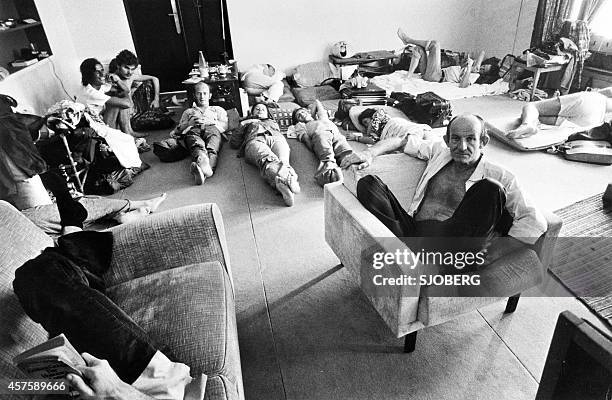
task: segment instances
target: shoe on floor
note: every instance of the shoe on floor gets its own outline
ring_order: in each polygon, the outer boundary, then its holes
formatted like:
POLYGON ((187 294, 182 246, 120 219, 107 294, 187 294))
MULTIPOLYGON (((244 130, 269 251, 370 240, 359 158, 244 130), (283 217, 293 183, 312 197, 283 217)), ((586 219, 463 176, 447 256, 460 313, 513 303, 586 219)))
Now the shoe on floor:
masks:
POLYGON ((200 167, 196 162, 192 162, 190 167, 190 171, 194 178, 196 186, 197 185, 201 185, 205 182, 206 177, 204 173, 200 167))

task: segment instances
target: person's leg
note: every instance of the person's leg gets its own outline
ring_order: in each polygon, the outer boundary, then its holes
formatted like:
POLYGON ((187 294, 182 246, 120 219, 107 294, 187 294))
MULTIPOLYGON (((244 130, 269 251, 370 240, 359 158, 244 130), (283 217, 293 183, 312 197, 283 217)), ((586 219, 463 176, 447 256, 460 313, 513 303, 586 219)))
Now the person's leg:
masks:
MULTIPOLYGON (((280 192, 286 205, 292 207, 294 199, 294 194, 289 185, 282 181, 283 176, 287 182, 291 184, 291 171, 272 150, 270 147, 276 143, 271 135, 266 135, 265 137, 259 136, 249 141, 245 146, 245 157, 248 162, 255 165, 259 168, 261 174, 268 184, 280 192)), ((276 144, 277 151, 284 146, 281 144, 276 144)), ((294 181, 297 182, 297 174, 294 181)))
POLYGON ((204 127, 204 132, 202 136, 206 144, 206 149, 209 160, 210 167, 213 172, 216 168, 218 158, 218 154, 220 150, 222 145, 222 141, 221 134, 217 127, 213 125, 208 126, 204 127))
POLYGON ((429 45, 431 44, 431 40, 425 40, 415 39, 411 37, 400 28, 399 29, 398 27, 397 34, 400 39, 405 45, 414 44, 422 47, 426 49, 428 49, 429 45))
POLYGON ((122 380, 131 383, 135 381, 148 364, 157 350, 143 330, 126 314, 101 292, 90 287, 83 270, 65 257, 55 255, 52 259, 48 252, 43 254, 37 259, 29 261, 15 272, 14 290, 26 312, 33 320, 39 323, 53 336, 64 333, 76 349, 81 352, 86 351, 107 360, 122 380))
POLYGON ((471 85, 471 72, 473 67, 474 61, 470 58, 468 57, 466 64, 462 69, 461 74, 459 85, 459 87, 463 88, 467 87, 471 85))
POLYGON ((194 178, 196 184, 199 185, 203 184, 206 178, 212 175, 213 172, 211 167, 206 149, 206 143, 200 136, 198 130, 193 130, 188 134, 183 137, 184 146, 190 151, 192 158, 192 162, 190 166, 190 172, 194 178))
POLYGON ((400 238, 413 236, 416 232, 416 227, 413 219, 402 207, 397 199, 387 186, 378 176, 368 175, 359 180, 357 184, 357 197, 361 204, 376 217, 396 236, 400 238))
POLYGON ((275 102, 278 102, 284 91, 284 86, 283 82, 276 82, 270 86, 267 90, 265 90, 261 93, 265 98, 267 100, 275 102))
POLYGON ((278 157, 281 162, 281 165, 277 171, 276 186, 285 199, 285 185, 294 195, 302 191, 298 181, 298 175, 290 164, 290 148, 284 136, 280 135, 270 135, 266 136, 266 140, 272 151, 278 157))
POLYGON ((110 106, 107 105, 104 110, 102 117, 104 123, 108 126, 115 129, 121 130, 119 123, 119 116, 122 110, 122 108, 110 106))
POLYGON ((91 224, 99 220, 106 219, 113 219, 119 223, 125 223, 134 221, 148 215, 156 210, 166 198, 168 194, 164 193, 162 195, 150 199, 142 200, 115 199, 99 197, 93 197, 85 196, 78 201, 87 211, 87 218, 84 223, 86 225, 91 224))
POLYGON ((472 67, 471 72, 478 73, 479 73, 482 63, 484 60, 485 55, 485 51, 483 50, 484 51, 480 51, 478 56, 474 62, 472 67))
POLYGON ((321 162, 336 162, 333 148, 333 134, 330 130, 318 129, 310 137, 310 141, 312 146, 312 150, 321 162))
POLYGON ((523 107, 521 117, 521 124, 518 128, 511 130, 506 135, 511 138, 517 138, 529 136, 537 133, 539 123, 554 125, 557 121, 561 108, 561 103, 558 97, 540 101, 528 103, 523 107))
POLYGON ((480 238, 487 241, 493 233, 495 229, 499 230, 503 234, 507 233, 512 223, 508 224, 505 217, 505 211, 506 195, 505 190, 500 183, 488 178, 486 178, 477 182, 469 188, 459 205, 451 217, 445 221, 446 225, 446 236, 451 236, 459 238, 466 237, 480 238), (505 227, 500 226, 500 222, 504 222, 505 227))
POLYGON ((132 108, 125 108, 127 109, 122 109, 118 112, 118 116, 117 120, 118 124, 118 129, 125 133, 137 138, 144 137, 148 135, 140 133, 136 133, 132 128, 131 123, 131 116, 132 108))
POLYGON ((441 58, 441 50, 439 42, 435 40, 432 40, 428 47, 424 47, 428 51, 427 60, 427 66, 425 72, 422 76, 422 79, 427 81, 438 82, 442 79, 441 58))

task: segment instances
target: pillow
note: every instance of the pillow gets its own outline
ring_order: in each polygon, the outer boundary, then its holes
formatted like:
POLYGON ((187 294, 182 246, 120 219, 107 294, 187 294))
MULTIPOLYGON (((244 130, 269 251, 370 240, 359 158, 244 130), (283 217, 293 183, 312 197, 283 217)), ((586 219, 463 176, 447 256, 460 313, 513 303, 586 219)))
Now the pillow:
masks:
POLYGON ((337 90, 327 84, 322 86, 315 86, 303 88, 293 88, 292 90, 295 97, 297 103, 304 107, 307 107, 311 104, 317 99, 321 101, 330 100, 336 100, 341 98, 340 94, 337 90))
POLYGON ((391 118, 396 117, 403 118, 410 121, 410 119, 400 110, 396 108, 388 106, 380 105, 374 105, 370 106, 353 106, 349 111, 349 117, 354 126, 360 131, 358 132, 366 133, 366 127, 359 123, 358 117, 362 112, 368 108, 372 108, 377 109, 384 108, 387 113, 391 118))
POLYGON ((298 65, 294 74, 293 75, 293 79, 299 87, 310 87, 321 84, 326 79, 335 77, 335 68, 328 62, 312 62, 304 64, 298 65))

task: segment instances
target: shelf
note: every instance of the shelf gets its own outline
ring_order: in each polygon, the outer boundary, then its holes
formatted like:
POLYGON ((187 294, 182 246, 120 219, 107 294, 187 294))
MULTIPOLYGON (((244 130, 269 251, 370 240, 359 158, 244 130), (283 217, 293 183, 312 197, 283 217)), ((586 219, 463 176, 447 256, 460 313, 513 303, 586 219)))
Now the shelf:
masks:
POLYGON ((34 22, 36 23, 25 24, 21 24, 15 27, 10 28, 5 30, 0 30, 0 35, 11 32, 19 31, 22 30, 37 26, 41 26, 43 24, 40 22, 34 22))

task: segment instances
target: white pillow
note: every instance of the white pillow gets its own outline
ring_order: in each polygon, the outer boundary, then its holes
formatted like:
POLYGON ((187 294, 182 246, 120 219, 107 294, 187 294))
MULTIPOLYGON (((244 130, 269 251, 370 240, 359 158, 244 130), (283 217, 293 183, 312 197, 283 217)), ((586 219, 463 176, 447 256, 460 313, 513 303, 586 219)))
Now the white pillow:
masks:
POLYGON ((396 117, 403 118, 410 121, 408 117, 400 110, 396 108, 388 106, 382 105, 372 105, 370 106, 353 106, 349 111, 349 117, 354 126, 362 133, 366 133, 366 127, 359 123, 358 116, 365 110, 369 108, 379 109, 381 108, 385 109, 385 110, 390 117, 396 117))

